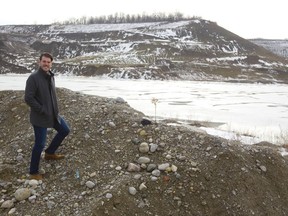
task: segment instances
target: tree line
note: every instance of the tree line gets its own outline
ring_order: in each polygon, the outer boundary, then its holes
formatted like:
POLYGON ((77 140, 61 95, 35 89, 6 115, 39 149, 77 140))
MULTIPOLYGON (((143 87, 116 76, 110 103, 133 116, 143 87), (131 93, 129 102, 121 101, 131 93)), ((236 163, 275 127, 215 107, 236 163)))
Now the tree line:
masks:
POLYGON ((176 13, 171 13, 167 14, 165 13, 141 14, 133 15, 121 13, 115 13, 115 14, 92 17, 88 17, 84 16, 80 18, 71 18, 68 20, 61 22, 56 22, 52 24, 55 24, 69 25, 84 24, 109 24, 130 23, 134 23, 155 22, 161 22, 166 21, 170 22, 188 20, 199 18, 201 17, 192 16, 194 17, 184 16, 182 13, 178 12, 174 12, 176 13))

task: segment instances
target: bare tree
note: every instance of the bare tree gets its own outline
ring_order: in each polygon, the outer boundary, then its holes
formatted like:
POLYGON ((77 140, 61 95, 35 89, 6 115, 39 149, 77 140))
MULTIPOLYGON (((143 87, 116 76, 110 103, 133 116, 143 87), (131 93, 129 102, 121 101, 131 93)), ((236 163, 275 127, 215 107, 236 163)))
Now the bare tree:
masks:
POLYGON ((70 18, 69 20, 61 22, 56 22, 53 24, 57 23, 66 24, 93 24, 114 23, 129 23, 150 22, 162 22, 167 21, 172 22, 177 21, 194 19, 198 18, 199 20, 199 17, 186 17, 181 13, 180 12, 170 13, 167 15, 163 12, 154 13, 150 14, 147 14, 143 12, 140 16, 140 14, 131 14, 133 15, 121 13, 116 13, 113 15, 95 17, 91 17, 87 18, 86 16, 76 19, 77 18, 70 18))

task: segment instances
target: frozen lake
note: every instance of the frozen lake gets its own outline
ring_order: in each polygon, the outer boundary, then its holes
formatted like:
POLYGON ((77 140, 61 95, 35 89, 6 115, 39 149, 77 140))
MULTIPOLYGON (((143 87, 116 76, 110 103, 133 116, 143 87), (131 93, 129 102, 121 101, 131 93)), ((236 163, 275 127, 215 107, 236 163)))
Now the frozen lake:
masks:
MULTIPOLYGON (((272 84, 254 84, 211 82, 183 81, 162 81, 140 80, 123 80, 105 79, 90 77, 56 76, 56 87, 63 87, 88 94, 115 98, 120 96, 127 101, 130 106, 144 113, 145 115, 154 117, 155 111, 154 104, 151 102, 152 98, 158 99, 156 110, 156 115, 160 117, 213 122, 221 122, 223 124, 216 128, 218 132, 209 129, 209 133, 218 135, 220 131, 234 131, 238 133, 253 135, 258 137, 259 141, 266 140, 274 143, 278 143, 288 138, 288 85, 272 84)), ((26 80, 29 75, 10 75, 0 75, 0 90, 24 90, 26 80)))

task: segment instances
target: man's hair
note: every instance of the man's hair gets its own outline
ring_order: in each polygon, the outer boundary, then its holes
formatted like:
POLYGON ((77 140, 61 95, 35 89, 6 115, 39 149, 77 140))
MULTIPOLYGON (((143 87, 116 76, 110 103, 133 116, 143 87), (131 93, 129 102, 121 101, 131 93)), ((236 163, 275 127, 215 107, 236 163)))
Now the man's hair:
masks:
POLYGON ((41 62, 43 56, 47 58, 50 58, 52 63, 53 59, 53 57, 50 53, 46 52, 41 54, 39 59, 40 59, 41 62))

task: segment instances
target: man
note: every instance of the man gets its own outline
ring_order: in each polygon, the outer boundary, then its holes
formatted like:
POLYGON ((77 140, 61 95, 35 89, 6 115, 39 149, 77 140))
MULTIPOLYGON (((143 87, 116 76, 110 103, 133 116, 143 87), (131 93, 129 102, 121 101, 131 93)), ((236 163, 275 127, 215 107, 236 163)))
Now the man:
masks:
POLYGON ((51 72, 53 58, 51 54, 47 53, 44 53, 40 55, 39 69, 31 74, 26 81, 25 96, 25 101, 30 107, 30 121, 34 129, 35 141, 32 152, 30 167, 30 179, 42 180, 43 176, 39 172, 39 166, 42 150, 43 152, 46 142, 47 128, 54 128, 57 132, 51 143, 45 151, 45 156, 43 157, 47 160, 56 160, 63 159, 65 155, 57 154, 55 153, 58 148, 66 136, 69 134, 70 130, 65 121, 58 113, 58 107, 54 77, 54 73, 51 72))

